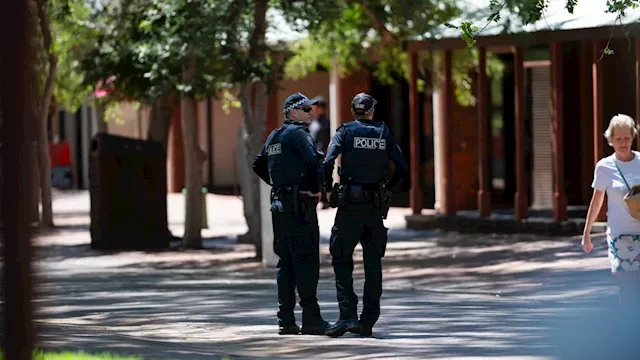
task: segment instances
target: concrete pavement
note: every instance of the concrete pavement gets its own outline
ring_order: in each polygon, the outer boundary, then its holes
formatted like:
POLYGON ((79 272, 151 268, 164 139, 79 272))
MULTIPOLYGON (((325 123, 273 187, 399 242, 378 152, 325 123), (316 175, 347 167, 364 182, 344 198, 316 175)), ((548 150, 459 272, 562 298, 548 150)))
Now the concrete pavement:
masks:
MULTIPOLYGON (((252 246, 235 243, 235 237, 246 231, 241 200, 232 196, 209 195, 208 207, 210 229, 203 230, 207 249, 199 251, 179 250, 152 252, 97 252, 89 249, 88 193, 55 194, 54 209, 59 230, 37 239, 36 263, 39 276, 37 305, 41 344, 49 348, 78 348, 88 351, 108 351, 143 355, 150 359, 215 359, 225 355, 231 358, 362 359, 538 359, 551 357, 569 349, 576 349, 577 335, 591 312, 603 313, 615 303, 615 285, 609 272, 604 237, 596 237, 596 251, 587 257, 580 252, 579 239, 407 231, 403 223, 407 209, 392 209, 386 224, 390 229, 390 239, 384 263, 384 288, 381 317, 374 331, 375 338, 368 339, 349 334, 337 339, 320 336, 278 336, 275 317, 276 303, 274 271, 253 260, 252 246)), ((320 210, 319 218, 323 240, 319 298, 324 318, 334 322, 338 316, 334 284, 327 244, 335 210, 320 210)), ((181 195, 170 195, 169 202, 171 230, 180 237, 184 205, 181 195)), ((358 250, 354 275, 355 290, 361 299, 363 281, 362 257, 358 250)))

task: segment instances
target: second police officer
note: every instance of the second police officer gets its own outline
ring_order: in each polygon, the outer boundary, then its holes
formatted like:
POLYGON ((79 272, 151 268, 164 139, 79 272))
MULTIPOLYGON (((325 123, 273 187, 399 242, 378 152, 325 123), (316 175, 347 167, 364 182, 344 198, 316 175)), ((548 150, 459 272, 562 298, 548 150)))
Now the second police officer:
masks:
POLYGON ((381 260, 385 254, 387 242, 387 229, 383 223, 390 206, 390 191, 401 179, 408 169, 407 163, 395 139, 383 121, 373 120, 374 109, 377 102, 372 96, 360 92, 352 99, 351 110, 355 120, 344 124, 336 132, 332 139, 323 164, 325 187, 333 207, 338 207, 330 240, 330 250, 335 277, 340 314, 339 320, 327 329, 326 334, 333 337, 341 336, 348 331, 365 336, 372 336, 372 329, 380 316, 380 300, 382 292, 382 269, 381 260), (365 276, 362 312, 358 320, 357 308, 358 298, 353 289, 353 252, 359 241, 362 245, 365 276), (339 170, 340 183, 332 186, 332 176, 335 159, 342 154, 339 170), (390 182, 385 183, 390 158, 397 165, 390 182))
POLYGON ((285 124, 271 133, 253 163, 253 170, 261 179, 272 186, 271 195, 271 208, 274 238, 274 252, 279 258, 276 268, 276 277, 279 308, 277 315, 280 334, 307 334, 324 335, 329 324, 322 318, 317 298, 317 287, 319 279, 319 230, 316 209, 320 195, 320 161, 323 156, 322 152, 317 152, 308 128, 311 118, 311 106, 317 101, 309 99, 301 93, 294 93, 285 100, 283 112, 285 116, 285 124), (302 330, 296 323, 294 313, 296 299, 295 288, 300 296, 300 304, 302 308, 302 330))

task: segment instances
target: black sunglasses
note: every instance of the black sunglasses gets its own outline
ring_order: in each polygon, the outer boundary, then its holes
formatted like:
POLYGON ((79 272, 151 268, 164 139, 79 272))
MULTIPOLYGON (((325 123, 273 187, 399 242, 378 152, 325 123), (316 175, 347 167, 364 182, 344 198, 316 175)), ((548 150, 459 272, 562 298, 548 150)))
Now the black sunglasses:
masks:
POLYGON ((296 109, 304 111, 306 113, 308 113, 312 111, 312 108, 310 107, 303 107, 301 108, 296 108, 296 109))

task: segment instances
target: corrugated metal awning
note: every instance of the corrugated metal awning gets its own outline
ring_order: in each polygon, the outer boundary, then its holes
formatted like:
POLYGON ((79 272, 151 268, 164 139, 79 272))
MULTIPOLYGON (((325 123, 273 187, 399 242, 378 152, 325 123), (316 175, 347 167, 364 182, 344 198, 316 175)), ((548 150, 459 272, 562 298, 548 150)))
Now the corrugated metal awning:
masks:
MULTIPOLYGON (((488 23, 487 18, 491 13, 489 6, 489 0, 460 0, 460 5, 468 14, 449 22, 457 27, 464 21, 470 21, 480 29, 487 25, 478 37, 483 37, 508 34, 532 33, 542 31, 572 30, 609 27, 622 24, 628 28, 632 27, 636 28, 640 19, 640 8, 626 10, 623 18, 616 23, 617 13, 606 13, 607 7, 606 0, 579 0, 572 14, 565 8, 567 0, 549 0, 548 8, 544 12, 544 16, 537 22, 523 26, 519 16, 505 9, 500 12, 501 19, 497 22, 488 23)), ((408 40, 418 41, 423 40, 456 39, 461 38, 461 30, 448 27, 441 25, 435 32, 413 37, 408 40)))

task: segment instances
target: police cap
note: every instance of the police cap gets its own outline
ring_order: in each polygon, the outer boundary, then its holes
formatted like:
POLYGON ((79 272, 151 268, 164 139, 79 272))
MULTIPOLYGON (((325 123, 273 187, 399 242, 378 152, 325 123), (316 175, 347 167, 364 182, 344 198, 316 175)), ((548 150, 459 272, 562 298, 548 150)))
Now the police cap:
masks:
POLYGON ((371 96, 365 93, 358 93, 353 99, 351 105, 352 110, 357 114, 362 115, 370 111, 378 102, 371 96))
POLYGON ((317 100, 317 105, 322 106, 326 106, 326 101, 324 97, 320 95, 315 97, 314 96, 313 100, 317 100))
POLYGON ((284 104, 283 113, 287 114, 286 113, 293 109, 313 105, 317 103, 317 100, 310 99, 302 93, 298 92, 293 94, 286 98, 284 104))

